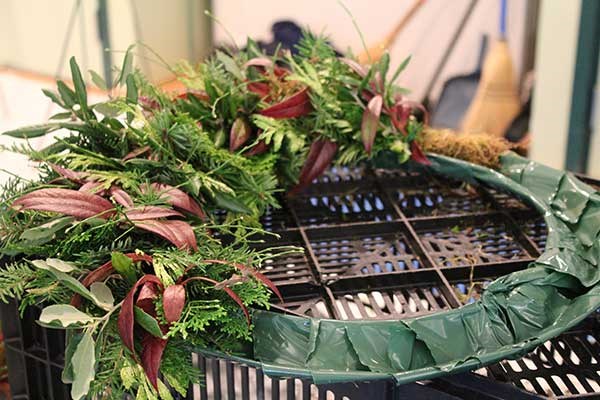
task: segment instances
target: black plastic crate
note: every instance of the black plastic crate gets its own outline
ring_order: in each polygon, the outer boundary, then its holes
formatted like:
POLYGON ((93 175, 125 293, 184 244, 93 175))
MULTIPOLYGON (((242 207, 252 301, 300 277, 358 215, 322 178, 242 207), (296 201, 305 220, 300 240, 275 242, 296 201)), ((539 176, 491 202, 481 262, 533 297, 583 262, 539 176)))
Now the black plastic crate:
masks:
MULTIPOLYGON (((415 170, 371 171, 361 168, 334 168, 316 181, 302 196, 283 200, 281 209, 268 211, 261 219, 265 227, 280 236, 266 236, 259 247, 289 245, 304 247, 304 254, 289 255, 263 265, 263 271, 279 288, 284 298, 283 304, 274 299, 273 309, 311 317, 342 319, 400 319, 459 307, 477 299, 486 285, 495 278, 523 268, 538 256, 545 246, 546 228, 539 215, 520 200, 485 187, 474 187, 415 170)), ((598 322, 594 315, 574 330, 548 342, 520 361, 507 361, 470 373, 399 386, 390 381, 361 382, 316 386, 308 379, 271 379, 258 369, 232 361, 194 355, 195 363, 205 375, 205 383, 191 388, 187 399, 501 399, 529 399, 544 396, 600 398, 600 345, 597 341, 598 322)), ((68 399, 68 388, 59 381, 65 342, 60 331, 46 330, 35 323, 36 310, 28 310, 23 320, 18 320, 15 304, 1 306, 11 384, 15 400, 68 399)))

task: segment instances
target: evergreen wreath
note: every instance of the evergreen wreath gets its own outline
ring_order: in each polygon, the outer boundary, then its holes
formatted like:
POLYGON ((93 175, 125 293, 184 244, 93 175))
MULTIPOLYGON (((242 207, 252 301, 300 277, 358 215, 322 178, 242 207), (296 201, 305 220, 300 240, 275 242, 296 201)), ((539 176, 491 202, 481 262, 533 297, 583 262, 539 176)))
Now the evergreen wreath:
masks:
MULTIPOLYGON (((410 160, 429 163, 421 148, 440 145, 414 114, 426 115, 421 105, 405 99, 406 90, 394 85, 409 59, 392 72, 388 54, 368 68, 349 58, 338 58, 324 37, 305 34, 296 54, 263 55, 254 41, 248 40, 246 50, 232 54, 221 51, 197 67, 184 62, 171 69, 188 90, 182 93, 164 93, 132 67, 133 53, 131 47, 114 82, 105 82, 97 73, 90 73, 95 85, 112 93, 107 101, 89 105, 84 79, 74 58, 70 61, 73 88, 58 80, 56 92, 44 90, 45 95, 65 110, 45 124, 9 131, 4 134, 27 140, 61 129, 71 132, 38 151, 25 144, 10 148, 39 163, 39 181, 12 179, 2 188, 0 214, 1 253, 6 265, 0 271, 0 300, 18 299, 22 311, 33 305, 44 305, 38 323, 51 328, 66 329, 67 343, 63 381, 72 384, 72 398, 120 398, 127 393, 138 399, 170 399, 169 387, 184 395, 189 386, 200 378, 191 361, 191 348, 204 347, 235 355, 248 343, 252 329, 250 307, 268 308, 271 295, 280 296, 276 286, 259 271, 265 260, 302 249, 286 247, 257 250, 253 238, 264 233, 258 220, 268 208, 278 208, 277 192, 298 193, 333 163, 351 165, 380 156, 399 164, 410 160)), ((479 161, 492 166, 507 146, 500 142, 479 161)), ((454 147, 461 157, 465 146, 454 147)))

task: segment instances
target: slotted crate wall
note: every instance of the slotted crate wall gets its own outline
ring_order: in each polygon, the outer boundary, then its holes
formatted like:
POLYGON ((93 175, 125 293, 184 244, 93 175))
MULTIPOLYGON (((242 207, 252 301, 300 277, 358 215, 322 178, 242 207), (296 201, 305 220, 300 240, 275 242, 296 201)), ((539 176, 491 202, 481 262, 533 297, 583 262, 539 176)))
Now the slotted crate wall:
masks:
MULTIPOLYGON (((284 302, 274 301, 274 309, 311 317, 347 320, 401 319, 454 308, 477 300, 486 286, 495 278, 527 267, 544 249, 547 229, 541 217, 520 200, 491 188, 475 187, 415 170, 375 170, 335 167, 318 179, 300 196, 282 199, 282 208, 269 210, 261 219, 264 228, 280 236, 266 236, 262 247, 288 245, 305 248, 303 253, 290 254, 262 265, 262 270, 281 290, 284 302)), ((450 389, 452 377, 398 387, 389 381, 314 386, 309 379, 271 379, 260 370, 235 362, 194 354, 194 362, 205 375, 205 384, 193 386, 187 399, 375 399, 436 398, 443 399, 532 398, 536 395, 563 398, 600 396, 600 337, 595 333, 600 326, 594 315, 576 329, 548 342, 521 360, 502 362, 477 372, 486 376, 483 390, 461 386, 461 390, 450 389), (496 387, 496 381, 509 383, 497 393, 510 393, 486 396, 496 387), (529 395, 514 388, 527 390, 529 395)), ((27 312, 23 321, 16 323, 16 307, 12 304, 1 308, 15 400, 68 399, 68 388, 59 382, 64 342, 60 332, 44 329, 35 323, 35 310, 27 312)))

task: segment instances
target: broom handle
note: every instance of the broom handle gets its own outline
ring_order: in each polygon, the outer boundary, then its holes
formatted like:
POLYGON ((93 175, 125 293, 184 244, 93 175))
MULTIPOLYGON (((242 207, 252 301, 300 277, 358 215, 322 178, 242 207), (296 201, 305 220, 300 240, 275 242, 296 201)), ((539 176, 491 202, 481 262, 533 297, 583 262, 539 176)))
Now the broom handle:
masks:
POLYGON ((506 30, 507 8, 507 0, 500 0, 500 14, 499 27, 500 39, 503 40, 506 38, 506 30))
POLYGON ((414 15, 425 2, 427 0, 416 0, 412 5, 410 9, 405 13, 400 21, 396 25, 392 31, 384 38, 385 48, 389 48, 393 44, 397 38, 399 34, 410 21, 414 15))
POLYGON ((425 91, 424 99, 428 99, 434 86, 437 81, 460 37, 478 1, 479 0, 471 0, 456 29, 449 43, 449 44, 434 71, 433 75, 426 88, 425 91))

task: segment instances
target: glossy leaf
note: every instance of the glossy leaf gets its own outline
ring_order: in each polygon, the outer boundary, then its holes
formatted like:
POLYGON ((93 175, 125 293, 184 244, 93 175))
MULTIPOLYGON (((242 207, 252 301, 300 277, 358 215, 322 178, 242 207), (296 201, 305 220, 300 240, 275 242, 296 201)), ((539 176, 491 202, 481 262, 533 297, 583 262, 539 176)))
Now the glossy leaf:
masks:
POLYGON ((244 77, 240 68, 234 59, 228 55, 221 51, 217 50, 216 53, 216 57, 223 65, 228 72, 240 81, 244 81, 244 77))
POLYGON ((54 219, 49 222, 36 227, 27 229, 20 235, 19 239, 28 243, 31 245, 42 245, 54 239, 59 231, 72 224, 76 220, 72 217, 69 216, 65 217, 61 217, 54 219))
POLYGON ((64 261, 56 258, 47 258, 45 262, 49 266, 59 271, 67 273, 70 272, 78 270, 78 269, 73 263, 64 261))
POLYGON ((163 287, 162 283, 155 275, 144 275, 135 283, 128 293, 123 301, 117 322, 119 334, 124 345, 131 352, 134 359, 137 359, 134 344, 134 324, 135 320, 134 311, 134 307, 135 299, 138 288, 147 282, 152 282, 162 289, 163 287))
POLYGON ((233 152, 243 145, 250 138, 251 134, 251 129, 250 124, 243 118, 239 117, 235 119, 235 120, 230 130, 229 145, 229 151, 233 152))
POLYGON ((112 268, 116 271, 122 276, 131 284, 135 283, 137 279, 137 275, 136 270, 133 264, 133 260, 129 257, 122 253, 118 252, 111 252, 111 264, 112 268))
POLYGON ((61 377, 62 382, 66 384, 71 384, 74 379, 74 374, 72 366, 72 357, 84 335, 80 330, 67 330, 65 334, 65 339, 66 345, 64 357, 64 366, 61 377))
POLYGON ((308 87, 291 96, 278 103, 260 111, 261 115, 277 119, 295 118, 309 114, 313 110, 308 93, 308 87))
POLYGON ((20 128, 3 132, 3 135, 9 136, 22 139, 27 139, 34 138, 46 135, 46 134, 57 130, 61 128, 60 124, 56 123, 46 123, 48 124, 33 125, 20 128))
POLYGON ((307 158, 301 171, 298 184, 290 190, 290 196, 300 191, 309 185, 315 179, 322 174, 331 163, 337 151, 337 144, 327 139, 319 139, 311 144, 307 158))
POLYGON ((124 210, 124 213, 127 218, 132 221, 136 221, 151 220, 176 216, 177 217, 184 217, 181 213, 169 208, 157 206, 145 206, 141 207, 132 208, 124 210))
POLYGON ((81 109, 84 114, 88 114, 89 112, 87 100, 87 93, 85 83, 82 76, 81 72, 74 57, 70 57, 70 66, 73 83, 78 104, 81 106, 81 109))
POLYGON ((356 61, 348 58, 342 58, 338 59, 345 64, 361 77, 363 78, 368 75, 368 70, 367 68, 356 61))
POLYGON ((162 237, 181 249, 190 249, 197 250, 197 244, 193 229, 187 222, 174 220, 146 220, 144 221, 134 221, 134 225, 139 228, 156 234, 162 237))
POLYGON ((109 201, 99 196, 74 190, 55 188, 48 188, 46 189, 40 189, 29 193, 15 200, 12 205, 19 210, 30 210, 54 212, 72 216, 76 218, 83 219, 94 217, 107 218, 113 214, 113 206, 109 201))
POLYGON ((246 214, 250 214, 253 212, 239 198, 228 193, 219 192, 215 192, 214 199, 217 206, 226 210, 238 213, 246 214))
POLYGON ((152 335, 159 338, 163 338, 163 333, 161 330, 157 320, 149 314, 144 311, 141 307, 134 306, 134 312, 135 322, 139 325, 146 331, 152 335))
POLYGON ((369 101, 367 106, 363 113, 361 128, 361 135, 363 144, 365 149, 368 154, 371 154, 373 144, 374 144, 383 103, 383 99, 381 95, 376 95, 369 101))
POLYGON ((412 141, 410 146, 411 152, 411 159, 412 159, 417 162, 424 165, 430 165, 431 163, 430 161, 425 155, 418 144, 414 141, 412 141))
POLYGON ((156 316, 156 311, 155 302, 159 294, 157 286, 153 282, 148 282, 141 286, 137 299, 135 303, 137 307, 141 308, 143 311, 152 316, 156 316))
POLYGON ((151 184, 152 188, 160 193, 160 198, 174 207, 197 216, 202 219, 206 219, 206 215, 198 203, 193 198, 183 191, 170 185, 154 183, 151 184))
POLYGON ((122 189, 114 186, 112 186, 109 191, 110 194, 115 201, 116 202, 121 205, 125 207, 133 207, 134 203, 129 194, 122 189))
POLYGON ((71 181, 80 183, 85 180, 86 174, 69 169, 53 163, 47 163, 52 169, 54 171, 63 177, 71 181))
POLYGON ((96 299, 96 303, 101 304, 103 309, 111 309, 114 305, 114 298, 111 291, 107 285, 103 282, 95 282, 90 285, 90 292, 94 295, 96 299))
POLYGON ((104 91, 108 90, 107 84, 106 83, 104 79, 96 72, 92 70, 89 70, 92 82, 100 89, 104 91))
POLYGON ((247 85, 247 89, 251 92, 258 95, 259 97, 264 98, 268 97, 271 91, 271 88, 269 84, 262 82, 249 82, 247 85))
POLYGON ((263 140, 261 140, 249 150, 244 153, 245 156, 251 157, 253 156, 262 154, 269 150, 269 145, 263 140))
POLYGON ((40 324, 47 327, 60 328, 67 328, 74 325, 79 327, 94 322, 94 318, 70 305, 64 304, 54 304, 56 305, 51 305, 44 308, 41 313, 38 320, 40 324))
POLYGON ((156 337, 146 333, 142 341, 141 364, 150 382, 157 391, 158 389, 158 374, 160 369, 160 365, 163 353, 167 343, 167 340, 156 337))
POLYGON ((79 400, 85 397, 89 390, 91 382, 94 380, 95 374, 95 365, 96 361, 95 354, 95 343, 90 332, 85 332, 80 340, 72 357, 71 360, 73 375, 73 381, 71 387, 71 397, 75 400, 79 400))
POLYGON ((167 322, 172 323, 178 321, 182 313, 186 300, 186 294, 184 286, 180 284, 176 284, 167 287, 163 293, 163 305, 165 318, 167 322))

